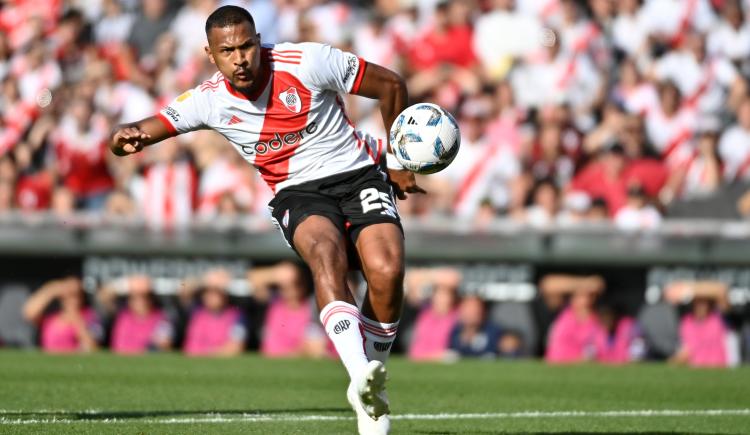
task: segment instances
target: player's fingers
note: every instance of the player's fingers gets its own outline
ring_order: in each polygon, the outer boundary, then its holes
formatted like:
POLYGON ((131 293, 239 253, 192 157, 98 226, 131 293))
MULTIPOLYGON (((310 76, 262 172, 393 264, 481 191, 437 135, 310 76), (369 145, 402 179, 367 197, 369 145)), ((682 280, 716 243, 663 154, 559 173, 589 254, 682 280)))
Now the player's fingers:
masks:
POLYGON ((145 133, 138 129, 134 127, 126 127, 128 128, 124 128, 121 132, 121 137, 126 140, 135 139, 139 139, 144 138, 141 136, 145 133))
POLYGON ((137 152, 137 150, 135 144, 131 143, 127 143, 121 148, 127 153, 133 153, 137 152))
POLYGON ((425 194, 428 192, 416 184, 414 184, 408 188, 407 191, 409 193, 420 193, 425 194))
POLYGON ((133 132, 132 132, 128 129, 122 129, 118 134, 118 139, 121 141, 127 141, 133 138, 133 132))
POLYGON ((407 196, 405 192, 400 189, 401 188, 396 187, 394 190, 398 199, 402 200, 406 200, 407 198, 407 196))

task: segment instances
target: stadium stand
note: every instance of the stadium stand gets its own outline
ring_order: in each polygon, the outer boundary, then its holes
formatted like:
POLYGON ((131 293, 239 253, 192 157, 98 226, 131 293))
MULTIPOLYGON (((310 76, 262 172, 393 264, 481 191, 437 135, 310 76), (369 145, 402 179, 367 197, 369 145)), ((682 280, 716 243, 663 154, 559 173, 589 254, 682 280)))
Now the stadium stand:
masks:
MULTIPOLYGON (((203 256, 246 245, 236 232, 258 228, 237 219, 265 220, 270 192, 256 173, 214 132, 198 131, 160 144, 133 158, 119 159, 108 153, 106 142, 112 126, 150 115, 185 90, 198 85, 215 72, 203 53, 203 23, 212 10, 223 4, 239 4, 251 10, 264 42, 315 40, 335 45, 399 72, 408 80, 411 102, 432 101, 455 113, 462 130, 462 151, 444 172, 418 179, 430 193, 399 203, 405 220, 439 228, 462 225, 474 244, 454 256, 498 249, 483 234, 509 234, 503 261, 550 260, 557 251, 589 253, 584 262, 614 251, 637 250, 648 264, 648 253, 669 245, 670 238, 685 232, 709 237, 733 233, 733 223, 750 218, 750 0, 385 0, 381 1, 277 0, 20 0, 0 5, 0 221, 22 221, 40 241, 35 246, 12 228, 0 229, 16 250, 32 251, 42 244, 58 254, 84 240, 106 253, 132 230, 134 245, 123 250, 160 249, 175 240, 163 235, 188 228, 193 238, 207 228, 222 235, 222 246, 195 238, 203 256), (659 243, 614 237, 598 244, 600 230, 663 235, 659 243), (144 243, 142 225, 154 231, 144 243)), ((500 296, 486 293, 489 320, 518 335, 526 354, 542 355, 547 331, 559 309, 499 291, 500 296)), ((666 359, 678 352, 680 322, 672 305, 646 305, 637 318, 651 357, 666 359)), ((677 244, 669 252, 698 266, 705 257, 731 265, 744 245, 698 240, 696 253, 677 244), (724 257, 704 254, 717 246, 730 250, 724 257)), ((250 331, 240 334, 254 350, 261 344, 263 317, 271 296, 245 292, 237 306, 249 314, 250 331)), ((386 133, 373 102, 346 96, 347 111, 359 128, 381 138, 386 133)), ((182 343, 187 315, 164 276, 154 276, 154 289, 167 313, 175 313, 175 348, 182 343)), ((724 314, 747 354, 750 334, 746 315, 731 307, 724 314)), ((427 284, 409 300, 405 319, 416 319, 432 297, 427 284)), ((479 292, 467 277, 456 287, 460 296, 479 292)), ((3 310, 13 299, 18 293, 0 289, 3 310)), ((5 344, 29 344, 30 338, 16 340, 2 334, 5 344)), ((88 293, 108 283, 83 281, 88 293)), ((544 273, 522 281, 536 289, 544 273)), ((253 253, 273 260, 262 245, 253 253)), ((404 336, 411 336, 411 326, 404 320, 404 336)))

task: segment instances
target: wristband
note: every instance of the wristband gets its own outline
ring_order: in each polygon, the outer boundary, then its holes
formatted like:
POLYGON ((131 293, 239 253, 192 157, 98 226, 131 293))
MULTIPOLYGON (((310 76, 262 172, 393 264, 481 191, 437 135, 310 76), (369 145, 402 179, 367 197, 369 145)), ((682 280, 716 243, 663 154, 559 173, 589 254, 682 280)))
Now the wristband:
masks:
POLYGON ((403 165, 399 162, 393 153, 387 152, 386 155, 386 165, 387 169, 396 170, 403 170, 405 169, 403 165))

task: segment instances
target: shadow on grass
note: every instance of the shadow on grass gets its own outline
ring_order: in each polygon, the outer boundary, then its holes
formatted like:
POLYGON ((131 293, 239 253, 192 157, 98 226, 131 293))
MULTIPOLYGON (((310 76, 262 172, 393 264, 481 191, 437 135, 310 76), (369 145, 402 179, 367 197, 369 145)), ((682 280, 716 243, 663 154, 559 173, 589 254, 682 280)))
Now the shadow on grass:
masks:
MULTIPOLYGON (((612 435, 629 435, 638 434, 661 435, 689 434, 692 435, 722 435, 718 433, 706 432, 665 431, 637 431, 623 432, 601 431, 575 431, 553 432, 541 431, 543 432, 515 431, 502 431, 472 430, 471 434, 485 434, 502 435, 506 434, 525 435, 558 435, 562 434, 583 435, 605 434, 612 435)), ((441 435, 449 435, 466 433, 460 429, 453 431, 415 431, 416 434, 441 435)))
POLYGON ((281 409, 221 409, 199 410, 164 410, 142 411, 21 411, 12 413, 14 417, 29 418, 67 418, 85 421, 91 421, 111 419, 137 419, 163 417, 196 416, 204 417, 208 415, 220 415, 253 416, 281 414, 335 413, 351 412, 351 408, 323 407, 311 407, 309 408, 281 409))

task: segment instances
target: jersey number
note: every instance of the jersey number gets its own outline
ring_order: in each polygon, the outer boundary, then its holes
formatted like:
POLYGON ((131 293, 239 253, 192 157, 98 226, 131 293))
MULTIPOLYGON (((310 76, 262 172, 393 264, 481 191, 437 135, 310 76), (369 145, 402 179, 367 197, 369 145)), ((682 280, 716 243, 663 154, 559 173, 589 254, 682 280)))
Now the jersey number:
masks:
POLYGON ((380 192, 374 188, 368 188, 361 191, 360 196, 363 213, 367 213, 376 210, 382 210, 381 213, 395 217, 396 213, 392 200, 389 194, 384 192, 380 192))

